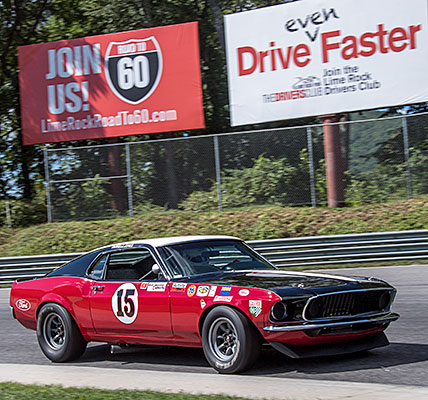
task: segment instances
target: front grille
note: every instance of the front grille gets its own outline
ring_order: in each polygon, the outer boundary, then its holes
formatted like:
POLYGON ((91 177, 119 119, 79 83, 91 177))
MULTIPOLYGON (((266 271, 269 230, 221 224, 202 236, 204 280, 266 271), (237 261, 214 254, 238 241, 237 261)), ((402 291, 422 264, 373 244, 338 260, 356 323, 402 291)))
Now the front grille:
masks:
POLYGON ((391 295, 389 290, 366 290, 368 291, 346 292, 318 296, 310 299, 306 307, 304 314, 304 318, 308 320, 315 319, 356 315, 360 314, 383 311, 389 307, 391 302, 391 295))

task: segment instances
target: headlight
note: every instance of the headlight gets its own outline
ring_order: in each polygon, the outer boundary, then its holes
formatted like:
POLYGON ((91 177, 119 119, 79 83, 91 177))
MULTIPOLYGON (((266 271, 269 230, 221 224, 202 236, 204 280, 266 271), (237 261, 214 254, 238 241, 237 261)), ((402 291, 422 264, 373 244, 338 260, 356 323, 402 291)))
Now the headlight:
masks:
POLYGON ((306 314, 306 318, 310 320, 313 319, 319 318, 323 316, 323 304, 322 300, 318 298, 319 299, 312 300, 309 305, 305 313, 306 314))
POLYGON ((279 301, 272 306, 271 311, 271 319, 276 322, 278 322, 286 320, 288 316, 287 309, 287 305, 281 301, 279 301))
POLYGON ((379 309, 381 310, 385 310, 389 305, 391 301, 391 296, 389 292, 384 292, 379 298, 379 303, 378 301, 379 309))

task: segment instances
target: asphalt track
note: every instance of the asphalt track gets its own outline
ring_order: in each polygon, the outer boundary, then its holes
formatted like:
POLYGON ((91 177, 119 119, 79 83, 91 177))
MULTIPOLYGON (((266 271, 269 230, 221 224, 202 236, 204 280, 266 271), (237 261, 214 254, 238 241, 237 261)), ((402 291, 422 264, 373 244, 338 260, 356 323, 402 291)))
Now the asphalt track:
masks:
MULTIPOLYGON (((422 386, 425 394, 428 387, 428 266, 407 266, 403 267, 386 267, 338 270, 331 271, 345 275, 374 276, 387 280, 399 290, 393 309, 402 316, 388 328, 387 332, 391 345, 387 347, 356 355, 351 355, 303 360, 291 360, 273 350, 264 350, 261 357, 254 368, 245 374, 247 380, 252 378, 262 384, 261 378, 266 377, 270 385, 285 377, 309 385, 321 381, 338 381, 395 385, 422 386)), ((75 362, 62 365, 62 370, 66 371, 78 366, 93 368, 94 373, 103 369, 127 370, 156 371, 162 371, 189 377, 199 377, 217 373, 207 365, 202 350, 170 347, 147 347, 131 353, 110 354, 108 346, 103 344, 91 344, 82 358, 75 362)), ((24 328, 11 317, 8 301, 9 290, 0 288, 0 364, 27 364, 47 366, 53 366, 40 352, 34 332, 24 328)))

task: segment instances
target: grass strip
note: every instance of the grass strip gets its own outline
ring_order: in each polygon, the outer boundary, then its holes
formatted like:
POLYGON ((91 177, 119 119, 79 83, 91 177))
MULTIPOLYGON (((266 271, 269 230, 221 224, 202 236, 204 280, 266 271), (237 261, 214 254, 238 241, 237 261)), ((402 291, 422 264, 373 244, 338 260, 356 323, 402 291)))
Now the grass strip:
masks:
POLYGON ((59 400, 134 400, 138 399, 145 400, 246 400, 242 398, 219 395, 194 395, 183 393, 164 393, 148 391, 114 390, 106 390, 90 388, 65 388, 61 386, 47 385, 48 386, 30 385, 26 385, 14 383, 0 383, 0 398, 3 400, 59 400))

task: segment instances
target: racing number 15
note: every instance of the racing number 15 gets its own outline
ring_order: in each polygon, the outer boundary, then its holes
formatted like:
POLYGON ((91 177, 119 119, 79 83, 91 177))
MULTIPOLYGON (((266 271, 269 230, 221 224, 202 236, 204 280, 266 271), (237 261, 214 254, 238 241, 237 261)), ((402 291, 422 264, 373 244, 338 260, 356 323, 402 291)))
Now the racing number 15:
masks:
POLYGON ((130 283, 124 283, 117 288, 112 297, 111 302, 112 309, 115 316, 119 321, 125 324, 130 324, 134 322, 138 314, 138 291, 134 284, 130 283))
MULTIPOLYGON (((125 305, 124 310, 125 314, 129 317, 130 317, 131 319, 135 312, 135 308, 133 300, 129 297, 131 296, 135 293, 135 289, 127 289, 126 292, 124 300, 125 305)), ((118 310, 116 314, 119 318, 124 316, 124 314, 122 310, 122 301, 123 289, 120 289, 117 293, 117 306, 118 310)))

